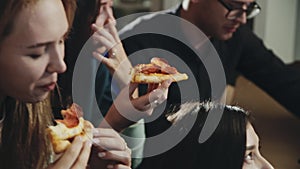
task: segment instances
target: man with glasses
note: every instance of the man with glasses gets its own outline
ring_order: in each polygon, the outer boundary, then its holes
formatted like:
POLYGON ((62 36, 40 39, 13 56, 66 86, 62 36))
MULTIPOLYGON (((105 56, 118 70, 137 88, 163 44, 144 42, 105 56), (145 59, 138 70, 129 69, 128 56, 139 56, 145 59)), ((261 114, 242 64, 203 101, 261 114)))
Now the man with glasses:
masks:
MULTIPOLYGON (((207 100, 211 99, 211 87, 210 80, 203 64, 193 52, 189 51, 175 40, 156 34, 151 33, 140 35, 136 35, 135 32, 139 32, 144 28, 150 27, 154 30, 163 24, 160 20, 162 15, 169 14, 185 19, 200 29, 209 39, 215 48, 222 62, 226 77, 227 86, 225 91, 230 94, 234 90, 229 86, 235 86, 236 80, 239 75, 243 75, 262 89, 287 109, 296 115, 300 117, 300 106, 298 96, 300 96, 300 72, 287 67, 272 51, 266 48, 261 39, 254 34, 250 28, 246 26, 247 20, 256 16, 261 10, 259 4, 253 0, 184 0, 178 6, 172 9, 141 17, 129 24, 121 30, 121 38, 130 35, 135 35, 123 40, 123 44, 129 56, 140 51, 153 51, 152 49, 159 49, 167 51, 179 57, 188 65, 196 79, 199 91, 200 98, 182 98, 179 88, 176 84, 172 84, 169 89, 169 93, 167 105, 175 105, 181 102, 191 100, 207 100)), ((170 126, 165 118, 162 114, 159 118, 152 122, 146 124, 146 134, 149 136, 155 136, 163 132, 170 126)), ((142 168, 159 168, 159 162, 153 162, 153 160, 161 160, 164 156, 158 156, 146 160, 142 168)), ((197 39, 197 35, 188 35, 190 31, 180 25, 169 27, 170 31, 178 30, 192 39, 197 39)), ((164 57, 165 53, 158 54, 156 52, 154 56, 164 57)), ((192 91, 194 91, 195 86, 186 86, 192 91)), ((196 51, 199 44, 192 44, 196 51)), ((154 57, 153 53, 149 52, 148 57, 154 57)), ((144 152, 149 148, 146 143, 144 152)), ((179 84, 184 87, 185 81, 179 84)), ((144 52, 142 57, 148 55, 144 52)))

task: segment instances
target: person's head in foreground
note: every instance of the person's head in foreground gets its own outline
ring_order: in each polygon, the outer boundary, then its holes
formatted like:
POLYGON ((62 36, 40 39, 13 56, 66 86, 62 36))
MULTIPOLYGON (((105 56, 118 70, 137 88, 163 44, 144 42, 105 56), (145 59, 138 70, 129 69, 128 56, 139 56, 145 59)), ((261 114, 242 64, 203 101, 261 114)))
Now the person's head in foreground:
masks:
POLYGON ((64 38, 68 31, 72 21, 75 8, 75 2, 68 0, 1 0, 0 5, 0 88, 0 119, 2 119, 0 125, 1 132, 0 151, 0 168, 43 168, 49 161, 50 147, 44 132, 46 126, 52 122, 51 114, 49 111, 49 103, 45 101, 50 91, 54 90, 58 74, 63 73, 66 69, 64 61, 64 38))
POLYGON ((169 168, 179 168, 192 169, 196 168, 215 169, 225 168, 228 169, 273 169, 272 165, 259 152, 260 144, 259 139, 249 120, 249 113, 238 107, 225 105, 212 102, 192 102, 183 104, 178 112, 168 116, 168 120, 172 122, 177 127, 179 132, 185 132, 187 123, 193 121, 191 120, 197 118, 192 128, 182 142, 177 145, 171 152, 170 159, 174 163, 168 163, 167 167, 172 166, 169 168), (203 143, 199 143, 199 137, 208 115, 211 110, 211 113, 223 113, 220 121, 214 133, 209 137, 207 141, 203 143))

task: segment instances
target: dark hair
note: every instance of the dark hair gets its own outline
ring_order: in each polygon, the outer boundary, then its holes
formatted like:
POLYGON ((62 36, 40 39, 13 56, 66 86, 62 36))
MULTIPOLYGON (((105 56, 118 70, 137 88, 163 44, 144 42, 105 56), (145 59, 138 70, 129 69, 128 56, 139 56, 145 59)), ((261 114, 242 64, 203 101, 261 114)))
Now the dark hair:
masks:
POLYGON ((208 102, 193 102, 189 103, 186 103, 182 105, 179 111, 172 115, 168 116, 168 119, 178 128, 178 132, 182 132, 190 118, 196 118, 195 124, 184 139, 164 156, 163 160, 164 168, 177 169, 193 169, 197 168, 210 169, 241 169, 243 164, 246 145, 246 128, 248 121, 248 115, 249 113, 237 107, 223 105, 218 103, 208 102), (223 113, 220 121, 216 129, 206 142, 202 143, 198 142, 201 131, 205 123, 207 117, 210 111, 213 113, 223 113))

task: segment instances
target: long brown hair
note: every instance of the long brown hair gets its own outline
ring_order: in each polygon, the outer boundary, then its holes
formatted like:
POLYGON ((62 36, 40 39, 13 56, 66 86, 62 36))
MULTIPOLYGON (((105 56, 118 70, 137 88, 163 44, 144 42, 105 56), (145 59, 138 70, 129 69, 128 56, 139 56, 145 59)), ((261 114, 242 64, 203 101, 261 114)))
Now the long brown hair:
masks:
MULTIPOLYGON (((1 134, 0 147, 0 168, 5 169, 16 168, 21 169, 44 168, 49 163, 51 156, 51 152, 48 139, 45 133, 45 128, 52 123, 52 116, 49 98, 39 103, 24 103, 13 98, 7 97, 1 103, 2 107, 1 114, 5 113, 5 117, 1 134)), ((2 42, 13 30, 14 26, 14 22, 19 13, 24 7, 28 7, 28 5, 33 5, 39 0, 0 0, 0 47, 2 42)), ((76 7, 76 0, 62 0, 70 27, 72 24, 76 7)))

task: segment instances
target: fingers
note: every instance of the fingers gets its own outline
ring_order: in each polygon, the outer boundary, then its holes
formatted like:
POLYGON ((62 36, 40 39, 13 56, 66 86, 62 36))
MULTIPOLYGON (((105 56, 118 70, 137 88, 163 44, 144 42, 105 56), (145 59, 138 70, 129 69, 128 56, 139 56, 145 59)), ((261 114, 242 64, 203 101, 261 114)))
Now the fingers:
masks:
POLYGON ((79 169, 86 168, 89 158, 91 150, 91 145, 93 144, 89 141, 86 141, 84 144, 84 146, 81 152, 81 153, 74 164, 72 168, 73 169, 79 169))
POLYGON ((96 137, 119 137, 121 138, 119 134, 114 130, 110 128, 94 128, 93 131, 93 136, 96 137))
POLYGON ((156 84, 150 83, 152 84, 148 84, 147 94, 148 93, 152 91, 158 87, 159 85, 160 84, 156 84))
POLYGON ((95 34, 105 37, 107 39, 112 42, 116 42, 116 43, 120 42, 120 40, 117 29, 116 28, 114 23, 113 22, 115 21, 110 21, 109 24, 108 24, 103 27, 101 25, 101 27, 95 24, 92 24, 92 29, 95 33, 95 34))
POLYGON ((101 54, 97 52, 93 52, 92 54, 94 58, 103 63, 110 67, 111 66, 109 58, 107 58, 101 54))
POLYGON ((100 26, 104 26, 108 21, 110 19, 114 19, 113 14, 113 12, 111 8, 112 2, 108 2, 104 3, 101 3, 98 16, 97 17, 95 23, 100 26))
MULTIPOLYGON (((110 30, 102 27, 98 27, 96 24, 92 24, 92 28, 95 32, 96 35, 100 35, 106 38, 110 41, 112 42, 118 40, 116 39, 115 39, 109 31, 110 30)), ((109 28, 111 28, 110 26, 109 28)))
POLYGON ((171 86, 172 80, 170 79, 165 81, 161 84, 160 88, 164 88, 165 89, 169 88, 170 84, 171 86))
POLYGON ((117 21, 113 20, 110 20, 106 27, 108 28, 108 30, 117 42, 120 41, 119 35, 117 30, 116 27, 116 23, 115 22, 117 21))
POLYGON ((149 84, 148 87, 148 91, 150 92, 145 95, 141 96, 135 100, 133 100, 133 105, 136 106, 141 107, 139 106, 144 106, 144 107, 152 103, 154 103, 151 105, 156 105, 161 103, 167 99, 168 88, 172 82, 172 80, 167 80, 162 83, 158 85, 159 84, 149 84))
POLYGON ((130 83, 129 88, 129 93, 131 97, 133 93, 134 93, 138 86, 138 83, 130 83))
POLYGON ((109 23, 111 23, 115 21, 115 19, 113 13, 113 12, 110 5, 109 6, 105 6, 104 9, 104 10, 106 13, 108 17, 109 23))
POLYGON ((62 156, 57 162, 56 165, 59 166, 65 166, 66 168, 70 168, 72 166, 80 152, 83 145, 83 142, 79 135, 73 141, 71 145, 62 156))
POLYGON ((69 148, 66 151, 61 157, 59 160, 57 160, 53 166, 53 168, 72 168, 70 167, 76 168, 80 168, 78 167, 84 168, 87 164, 91 148, 91 143, 88 142, 84 144, 81 137, 79 136, 77 136, 73 141, 69 148))
POLYGON ((131 164, 131 153, 130 153, 126 151, 108 151, 104 152, 98 153, 98 156, 103 159, 107 160, 118 161, 120 163, 130 166, 131 164))
POLYGON ((172 80, 170 79, 166 81, 165 81, 156 88, 158 89, 154 89, 150 94, 149 99, 151 103, 149 104, 152 104, 154 108, 155 107, 159 104, 163 103, 167 98, 168 93, 168 89, 170 85, 172 82, 172 80))
POLYGON ((104 46, 109 49, 110 49, 118 43, 119 41, 115 39, 114 38, 106 29, 100 28, 97 27, 96 24, 92 24, 92 29, 96 32, 93 35, 93 39, 98 43, 104 46))
POLYGON ((93 141, 93 145, 99 149, 100 150, 113 150, 122 151, 127 149, 127 145, 123 138, 115 131, 113 129, 107 128, 99 128, 93 130, 94 136, 93 141))
POLYGON ((107 168, 110 169, 131 169, 131 167, 124 165, 120 164, 117 164, 113 165, 108 165, 107 168))
MULTIPOLYGON (((93 145, 95 146, 97 152, 96 153, 99 159, 100 158, 109 161, 113 161, 119 163, 129 166, 131 165, 131 151, 124 140, 117 132, 110 128, 98 128, 93 130, 94 137, 93 141, 93 145)), ((116 167, 115 164, 111 165, 116 167)))
POLYGON ((94 138, 93 141, 93 145, 99 149, 100 150, 108 150, 106 151, 115 150, 121 150, 121 151, 127 148, 126 143, 125 145, 124 141, 120 141, 119 139, 111 138, 103 137, 105 138, 100 137, 102 138, 94 138))

